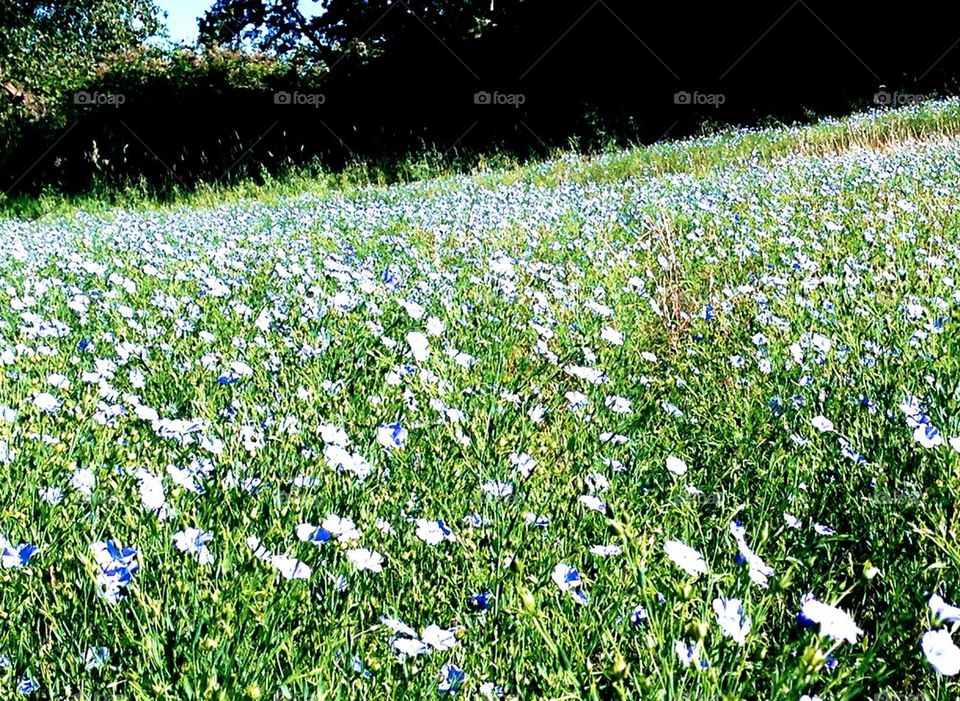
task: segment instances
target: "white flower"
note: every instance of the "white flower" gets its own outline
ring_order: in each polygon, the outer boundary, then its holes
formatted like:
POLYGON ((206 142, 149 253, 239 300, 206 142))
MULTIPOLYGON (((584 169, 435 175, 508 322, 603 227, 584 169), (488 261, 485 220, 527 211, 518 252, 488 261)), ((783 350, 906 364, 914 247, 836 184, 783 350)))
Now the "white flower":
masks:
POLYGON ((228 373, 229 374, 236 378, 245 378, 253 376, 253 369, 247 364, 241 361, 236 361, 229 364, 228 373))
POLYGON ((429 650, 428 646, 420 640, 415 638, 397 638, 390 643, 396 651, 402 656, 407 656, 411 657, 426 654, 429 650))
POLYGON ((597 471, 586 476, 584 482, 591 494, 607 490, 609 487, 609 482, 605 476, 597 471))
POLYGON ((838 641, 843 639, 854 645, 863 632, 847 613, 838 608, 819 601, 811 594, 804 595, 800 614, 802 618, 820 625, 820 634, 838 641))
POLYGON ((51 505, 57 505, 61 503, 64 497, 64 493, 62 487, 49 486, 39 488, 39 495, 44 502, 51 505))
POLYGON ((824 354, 829 353, 832 347, 832 342, 830 338, 823 335, 814 333, 811 340, 812 345, 824 354))
POLYGON ((683 641, 677 640, 674 645, 674 650, 679 660, 684 667, 689 667, 697 653, 697 646, 683 641))
POLYGON ((939 674, 946 676, 954 676, 960 672, 960 649, 953 642, 949 631, 942 629, 925 632, 921 640, 921 647, 928 661, 939 674))
POLYGON ((513 491, 513 486, 508 482, 493 480, 484 483, 481 487, 482 491, 493 497, 508 497, 512 495, 513 491))
POLYGON ((361 548, 354 548, 346 552, 347 557, 358 571, 369 571, 377 573, 382 571, 383 556, 369 549, 361 548))
POLYGON ((663 549, 665 553, 672 562, 692 576, 696 576, 700 574, 706 574, 708 571, 707 565, 702 555, 696 550, 677 540, 671 540, 664 541, 663 549))
POLYGON ((348 543, 354 542, 360 540, 361 534, 351 519, 342 517, 335 514, 330 514, 322 522, 321 527, 335 537, 341 542, 348 543))
POLYGON ((452 347, 447 347, 447 354, 459 367, 467 369, 476 363, 476 358, 469 354, 456 349, 452 347))
POLYGON ((943 439, 939 429, 928 423, 921 423, 914 429, 914 440, 920 443, 924 448, 931 449, 936 448, 943 444, 943 439))
POLYGON ((622 345, 624 341, 624 337, 621 332, 611 327, 607 326, 601 330, 601 338, 611 344, 618 346, 622 345))
POLYGON ((602 384, 607 377, 603 371, 593 368, 583 366, 571 365, 565 366, 565 371, 572 376, 582 379, 592 384, 597 385, 602 384))
POLYGON ((309 579, 312 574, 312 568, 294 558, 280 554, 273 554, 262 545, 260 539, 254 535, 246 537, 246 544, 253 552, 255 557, 269 564, 280 572, 285 579, 309 579))
POLYGON ((550 517, 541 514, 541 515, 531 512, 526 512, 524 515, 524 519, 528 524, 532 526, 545 527, 549 525, 551 521, 550 517))
POLYGON ((568 410, 573 411, 577 410, 587 405, 589 401, 588 397, 582 393, 577 391, 570 391, 565 393, 565 397, 568 402, 568 410))
POLYGON ((350 441, 348 436, 344 429, 330 424, 322 424, 319 428, 320 435, 325 444, 332 445, 344 448, 349 445, 350 441))
POLYGON ((26 565, 30 558, 37 550, 36 546, 25 544, 15 546, 5 537, 0 534, 0 566, 6 569, 22 567, 26 565))
POLYGON ((685 474, 689 468, 684 461, 671 455, 666 461, 666 467, 668 471, 679 476, 685 474))
POLYGON ((162 478, 144 469, 138 469, 135 474, 139 481, 139 492, 144 508, 150 511, 155 511, 162 517, 166 515, 166 500, 162 478))
POLYGON ((90 497, 96 484, 96 477, 92 470, 88 468, 76 468, 73 472, 68 480, 69 484, 80 492, 85 496, 90 497))
POLYGON ((915 321, 920 319, 926 314, 926 309, 921 305, 914 303, 906 303, 906 314, 908 319, 915 321))
POLYGON ((632 404, 630 400, 621 396, 614 395, 606 397, 605 402, 605 406, 615 413, 620 414, 629 414, 632 410, 632 404))
POLYGON ((607 318, 611 317, 613 314, 613 310, 609 307, 595 300, 591 300, 584 305, 592 311, 602 317, 607 318))
POLYGON ((51 413, 55 412, 63 403, 53 395, 47 392, 43 392, 36 395, 33 400, 34 405, 39 409, 46 412, 51 413))
POLYGON ((514 468, 524 479, 528 478, 533 470, 536 466, 536 462, 528 453, 512 453, 509 457, 509 461, 514 468))
POLYGON ((729 526, 730 533, 736 540, 740 553, 746 561, 749 567, 749 575, 752 581, 762 588, 766 588, 768 584, 768 578, 774 574, 774 570, 770 567, 758 556, 750 549, 745 540, 745 528, 732 521, 729 526))
POLYGON ((176 548, 180 551, 193 555, 199 564, 204 565, 212 564, 215 558, 206 545, 213 539, 213 534, 196 528, 191 527, 180 531, 173 535, 173 540, 176 548))
POLYGON ((69 379, 65 375, 58 373, 48 375, 47 379, 47 383, 57 389, 67 390, 70 385, 69 379))
POLYGON ((380 621, 396 633, 408 636, 412 638, 416 638, 417 634, 415 630, 403 622, 398 619, 384 616, 381 616, 380 621))
POLYGON ((429 342, 427 338, 423 333, 417 332, 411 332, 406 335, 406 340, 414 357, 418 362, 422 362, 426 361, 430 354, 429 342))
POLYGON ((96 580, 102 596, 112 604, 118 604, 124 589, 131 583, 132 575, 138 571, 137 552, 132 548, 124 548, 111 541, 107 540, 92 543, 90 548, 98 565, 98 570, 96 580))
POLYGON ((431 647, 439 651, 447 650, 455 646, 457 642, 455 629, 445 629, 435 625, 430 625, 423 629, 421 636, 422 641, 431 647))
POLYGON ((940 622, 960 622, 960 608, 954 606, 948 603, 941 597, 937 594, 933 594, 930 598, 928 604, 935 619, 940 622))
POLYGON ((578 499, 578 501, 589 509, 602 513, 606 513, 606 504, 598 497, 588 494, 586 495, 581 495, 578 499))
POLYGON ((494 699, 503 697, 504 693, 495 683, 487 681, 489 682, 483 682, 479 687, 479 694, 483 697, 491 701, 494 699))
POLYGON ((820 415, 811 419, 811 425, 822 432, 830 432, 834 430, 834 424, 824 416, 820 415))
POLYGON ((296 559, 282 554, 276 554, 269 558, 268 562, 281 573, 284 578, 289 580, 296 579, 309 579, 312 573, 312 571, 310 567, 296 559))
POLYGON ((733 598, 729 599, 715 598, 713 602, 713 608, 716 614, 718 623, 724 634, 731 638, 740 645, 744 645, 746 636, 751 630, 751 619, 744 615, 742 603, 739 599, 733 598))
POLYGON ((406 429, 402 427, 399 422, 379 425, 376 431, 376 439, 386 450, 395 450, 403 447, 408 437, 408 433, 406 429))
POLYGON ((565 563, 560 562, 556 565, 551 575, 551 577, 561 591, 571 591, 578 588, 582 585, 582 580, 579 571, 575 568, 565 563))
POLYGON ((413 319, 418 320, 422 319, 425 313, 423 306, 415 302, 402 299, 397 302, 413 319))
POLYGON ((446 525, 442 520, 432 520, 420 518, 416 520, 417 527, 416 534, 419 539, 430 545, 437 545, 445 540, 456 541, 456 536, 446 525))
POLYGON ((340 446, 333 444, 327 444, 324 449, 324 456, 330 466, 338 471, 351 473, 359 480, 365 480, 373 471, 373 467, 361 456, 357 454, 352 454, 340 446))
POLYGON ((134 410, 135 415, 142 420, 152 422, 159 420, 159 413, 154 409, 148 406, 140 404, 136 406, 134 410))
POLYGON ((132 387, 136 389, 144 389, 146 382, 146 377, 142 372, 135 368, 133 368, 128 372, 129 381, 132 387))
POLYGON ((622 551, 620 547, 614 544, 597 544, 599 545, 594 545, 590 548, 590 552, 596 556, 605 558, 615 556, 621 554, 622 551))
POLYGON ((103 647, 96 647, 90 646, 87 651, 84 658, 86 671, 92 671, 100 668, 109 661, 110 655, 110 649, 103 647))

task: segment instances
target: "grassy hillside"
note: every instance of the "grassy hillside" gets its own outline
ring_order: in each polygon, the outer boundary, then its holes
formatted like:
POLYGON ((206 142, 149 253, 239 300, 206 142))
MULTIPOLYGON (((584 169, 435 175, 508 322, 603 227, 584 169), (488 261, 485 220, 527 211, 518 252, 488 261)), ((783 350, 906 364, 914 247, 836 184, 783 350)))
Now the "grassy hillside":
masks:
POLYGON ((722 130, 711 137, 672 141, 625 149, 613 147, 605 153, 589 156, 563 152, 543 161, 523 165, 507 153, 470 158, 426 152, 395 163, 356 163, 341 172, 331 173, 309 169, 299 170, 259 183, 247 181, 208 184, 191 191, 174 190, 161 197, 147 189, 119 191, 106 187, 84 195, 67 196, 53 191, 38 197, 0 195, 0 218, 54 218, 81 212, 109 213, 113 209, 154 209, 174 206, 209 207, 245 200, 272 200, 309 193, 319 196, 354 193, 372 187, 385 187, 393 184, 442 180, 455 175, 467 175, 491 186, 510 184, 519 180, 539 185, 555 185, 566 180, 611 182, 630 177, 649 177, 671 173, 701 174, 730 163, 748 159, 766 163, 789 154, 827 155, 858 147, 880 148, 903 141, 955 135, 960 131, 960 99, 955 98, 889 110, 876 110, 839 120, 829 118, 808 126, 774 126, 762 129, 722 130))
POLYGON ((960 601, 957 494, 960 483, 960 286, 960 103, 955 101, 807 127, 735 133, 674 144, 386 185, 317 180, 197 196, 167 206, 135 199, 127 209, 65 201, 38 221, 0 220, 0 505, 0 696, 32 690, 37 697, 200 698, 534 698, 771 699, 956 698, 960 652, 949 639, 960 613, 942 602, 960 601))

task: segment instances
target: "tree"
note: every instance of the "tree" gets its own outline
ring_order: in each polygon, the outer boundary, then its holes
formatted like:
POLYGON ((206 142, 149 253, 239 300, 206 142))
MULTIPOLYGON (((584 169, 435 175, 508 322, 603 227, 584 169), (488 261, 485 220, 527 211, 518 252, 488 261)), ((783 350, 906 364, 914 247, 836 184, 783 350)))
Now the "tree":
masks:
POLYGON ((219 0, 200 22, 200 42, 207 46, 221 44, 235 47, 248 46, 280 55, 300 55, 329 64, 351 57, 360 60, 368 60, 383 54, 391 45, 410 36, 411 30, 422 31, 424 27, 443 41, 457 44, 480 36, 486 28, 494 26, 512 8, 524 0, 313 0, 321 11, 309 18, 301 11, 297 0, 219 0))
POLYGON ((8 85, 0 95, 0 122, 4 111, 9 114, 11 109, 36 111, 43 105, 53 105, 64 100, 69 91, 76 89, 95 74, 96 66, 110 56, 139 46, 150 37, 162 35, 164 29, 153 0, 3 0, 0 4, 0 82, 8 85))

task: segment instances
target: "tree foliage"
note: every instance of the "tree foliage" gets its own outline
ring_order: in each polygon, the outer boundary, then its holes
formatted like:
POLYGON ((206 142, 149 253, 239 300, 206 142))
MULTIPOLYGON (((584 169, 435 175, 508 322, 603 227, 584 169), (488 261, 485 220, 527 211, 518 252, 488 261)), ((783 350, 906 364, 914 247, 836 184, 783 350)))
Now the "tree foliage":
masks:
POLYGON ((160 35, 163 29, 154 0, 3 0, 0 4, 0 82, 9 81, 45 102, 54 102, 95 74, 96 67, 110 55, 137 47, 150 37, 160 35))
POLYGON ((125 178, 166 186, 269 173, 317 162, 334 169, 359 161, 391 162, 418 153, 483 154, 497 149, 520 157, 575 143, 581 148, 599 148, 615 141, 651 141, 697 133, 707 124, 754 124, 773 118, 790 122, 878 104, 877 95, 909 100, 940 91, 958 92, 958 55, 947 9, 930 1, 898 19, 896 36, 886 43, 889 19, 864 3, 782 2, 761 10, 733 14, 723 3, 643 3, 621 0, 211 0, 201 22, 199 47, 142 46, 144 41, 161 30, 153 0, 0 0, 0 181, 35 190, 48 183, 81 188, 92 181, 124 182, 125 178), (123 104, 72 104, 71 91, 123 97, 123 104), (25 179, 22 165, 36 162, 25 179))
POLYGON ((414 29, 426 28, 441 41, 457 44, 480 37, 484 31, 497 25, 521 0, 311 0, 321 6, 310 16, 301 11, 298 0, 218 0, 200 23, 200 41, 206 45, 248 46, 282 55, 295 55, 331 64, 349 58, 361 61, 382 55, 390 47, 402 46, 414 29))

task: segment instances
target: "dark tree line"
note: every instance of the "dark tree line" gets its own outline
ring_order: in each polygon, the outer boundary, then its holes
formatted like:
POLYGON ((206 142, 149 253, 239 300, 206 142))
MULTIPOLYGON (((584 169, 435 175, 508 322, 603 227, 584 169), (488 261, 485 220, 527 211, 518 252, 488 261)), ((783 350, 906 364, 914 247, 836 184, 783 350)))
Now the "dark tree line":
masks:
POLYGON ((83 90, 101 97, 82 105, 57 103, 56 118, 31 119, 0 167, 0 177, 11 183, 29 159, 68 127, 72 130, 18 187, 36 188, 47 182, 83 188, 94 178, 122 180, 139 177, 161 186, 274 171, 316 159, 334 168, 356 159, 392 159, 424 149, 460 154, 501 149, 524 155, 576 142, 585 148, 616 140, 648 141, 694 133, 707 124, 759 124, 770 118, 789 121, 907 102, 922 96, 955 91, 960 34, 946 6, 926 1, 892 12, 872 3, 785 0, 746 8, 717 3, 641 3, 631 0, 326 0, 324 13, 311 17, 300 12, 296 0, 219 0, 201 21, 198 53, 137 50, 141 38, 132 30, 125 49, 84 76, 83 90), (123 104, 105 102, 103 95, 121 95, 123 104))

